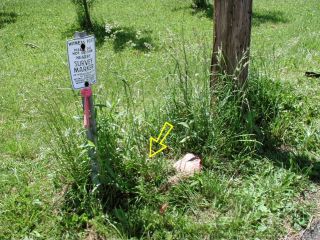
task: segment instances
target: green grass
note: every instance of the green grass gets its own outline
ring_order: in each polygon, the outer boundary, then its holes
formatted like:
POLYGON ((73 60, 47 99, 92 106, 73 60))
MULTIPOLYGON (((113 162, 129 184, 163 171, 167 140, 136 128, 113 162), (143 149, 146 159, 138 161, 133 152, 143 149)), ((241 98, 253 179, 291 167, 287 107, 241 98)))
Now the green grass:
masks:
POLYGON ((100 155, 104 172, 103 201, 99 202, 89 191, 89 167, 80 119, 81 109, 79 94, 70 89, 65 43, 79 27, 76 21, 76 13, 71 1, 13 1, 5 0, 0 2, 0 133, 0 239, 81 239, 91 234, 107 238, 194 239, 275 239, 287 233, 288 227, 298 230, 307 225, 311 215, 313 202, 303 201, 301 193, 317 188, 319 152, 319 80, 304 77, 304 71, 318 71, 320 44, 318 36, 320 5, 317 1, 288 0, 276 1, 258 0, 254 2, 252 45, 251 81, 247 95, 238 94, 223 84, 219 97, 223 100, 216 111, 209 111, 208 74, 212 41, 212 24, 209 11, 195 11, 191 6, 192 1, 142 1, 97 1, 92 13, 96 20, 95 31, 99 38, 97 51, 98 83, 94 88, 96 102, 108 106, 98 110, 100 155), (168 164, 170 159, 177 158, 187 151, 193 151, 203 158, 204 169, 201 173, 166 191, 162 190, 172 172, 168 164), (156 159, 147 160, 148 138, 156 135, 164 121, 171 121, 176 126, 168 141, 170 151, 156 159), (246 97, 250 104, 250 110, 244 109, 247 114, 239 114, 246 97), (159 214, 159 208, 165 203, 169 204, 166 214, 159 214), (108 33, 104 32, 104 22, 112 30, 108 33), (184 84, 187 76, 189 85, 187 91, 184 84))

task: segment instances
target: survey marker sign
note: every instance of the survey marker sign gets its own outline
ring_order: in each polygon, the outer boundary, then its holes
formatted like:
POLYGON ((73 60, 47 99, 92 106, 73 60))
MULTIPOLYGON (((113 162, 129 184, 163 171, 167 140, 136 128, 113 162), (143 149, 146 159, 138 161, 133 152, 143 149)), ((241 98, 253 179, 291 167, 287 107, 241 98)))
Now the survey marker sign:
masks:
POLYGON ((96 64, 95 41, 95 36, 89 36, 87 37, 74 39, 72 40, 68 40, 67 43, 68 58, 70 73, 72 84, 74 89, 81 89, 85 87, 85 83, 93 84, 97 82, 96 75, 96 64))

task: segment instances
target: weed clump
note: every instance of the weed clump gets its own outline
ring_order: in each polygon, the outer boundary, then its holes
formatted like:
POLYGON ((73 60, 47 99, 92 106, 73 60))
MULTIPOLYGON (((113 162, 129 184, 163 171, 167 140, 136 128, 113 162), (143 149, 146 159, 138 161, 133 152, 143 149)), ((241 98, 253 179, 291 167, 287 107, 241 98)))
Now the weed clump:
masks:
MULTIPOLYGON (((236 85, 233 76, 221 76, 217 86, 212 94, 209 84, 209 74, 204 73, 198 78, 193 79, 189 76, 195 75, 189 70, 184 72, 180 69, 188 69, 187 65, 178 67, 172 72, 168 91, 165 103, 160 109, 139 116, 131 103, 134 102, 131 95, 127 95, 128 106, 125 112, 109 115, 100 121, 100 139, 99 146, 104 165, 105 202, 110 215, 119 223, 119 227, 128 237, 143 236, 147 233, 154 237, 158 236, 165 237, 172 234, 177 238, 186 236, 180 231, 173 230, 178 226, 188 232, 189 236, 194 236, 198 233, 204 234, 215 230, 209 225, 202 225, 198 228, 188 224, 188 215, 195 209, 207 209, 212 210, 212 205, 208 203, 214 199, 214 207, 220 211, 233 205, 227 197, 236 198, 250 210, 254 204, 261 204, 250 200, 240 200, 242 192, 236 193, 224 193, 225 189, 230 188, 229 182, 218 180, 212 171, 219 171, 214 173, 223 178, 236 175, 255 174, 256 170, 266 164, 266 160, 257 155, 270 146, 276 146, 282 143, 282 137, 274 134, 274 126, 278 125, 283 112, 288 110, 292 100, 289 94, 291 87, 286 87, 278 81, 274 81, 260 74, 253 72, 243 88, 239 89, 236 85), (166 184, 168 177, 172 173, 167 161, 162 156, 173 158, 187 152, 192 152, 202 157, 204 166, 204 173, 173 187, 164 193, 162 186, 166 184), (174 125, 174 130, 168 141, 168 145, 172 147, 163 155, 151 160, 147 158, 148 141, 151 133, 155 132, 154 126, 158 126, 167 120, 174 125), (162 218, 160 209, 163 205, 170 205, 171 209, 162 218), (215 101, 211 101, 214 93, 215 101)), ((256 221, 266 218, 266 214, 256 215, 256 221)), ((215 237, 224 237, 220 230, 215 237)), ((292 182, 297 182, 298 178, 292 177, 292 182)), ((285 197, 294 198, 293 194, 285 197)), ((252 226, 258 223, 252 221, 252 226)), ((281 177, 286 178, 285 172, 281 177)))
POLYGON ((184 77, 179 81, 181 94, 177 94, 176 89, 174 94, 171 94, 170 103, 166 109, 166 115, 175 126, 174 145, 179 145, 182 152, 192 152, 201 156, 215 156, 219 158, 232 158, 236 156, 256 153, 269 145, 275 146, 281 143, 281 136, 277 136, 273 135, 273 128, 277 123, 281 114, 290 103, 291 98, 289 96, 290 87, 286 87, 278 81, 271 80, 264 76, 255 73, 251 73, 250 77, 241 89, 237 87, 234 76, 221 76, 212 94, 210 89, 209 82, 192 82, 188 77, 184 77), (214 101, 211 100, 213 95, 214 101))
MULTIPOLYGON (((247 232, 254 232, 258 228, 263 230, 259 236, 276 236, 278 232, 268 232, 271 225, 268 217, 273 216, 272 224, 281 222, 281 216, 295 214, 292 201, 304 182, 295 173, 277 168, 261 154, 266 148, 278 146, 284 142, 283 132, 276 130, 283 127, 282 120, 283 113, 295 110, 291 103, 295 100, 290 93, 291 89, 282 84, 254 71, 242 88, 237 87, 234 76, 221 75, 215 89, 211 89, 209 84, 210 74, 207 70, 199 74, 199 66, 194 67, 183 50, 182 64, 174 58, 175 67, 168 76, 166 96, 163 100, 163 105, 137 106, 130 85, 124 80, 124 97, 106 105, 104 110, 99 111, 98 131, 99 137, 97 148, 99 153, 100 165, 101 194, 99 204, 92 195, 91 182, 77 176, 83 166, 83 172, 88 175, 88 165, 77 166, 75 174, 70 174, 78 187, 70 189, 72 202, 66 201, 67 206, 64 210, 69 219, 76 219, 78 225, 82 226, 84 219, 91 223, 96 220, 110 232, 110 228, 116 229, 116 237, 167 238, 183 239, 209 236, 213 238, 235 238, 239 236, 248 237, 247 232), (173 173, 169 159, 175 159, 188 151, 203 158, 203 172, 168 189, 164 188, 173 173), (167 140, 169 150, 152 159, 148 158, 148 145, 150 136, 156 136, 159 126, 167 121, 174 125, 174 129, 167 140), (238 230, 227 234, 230 226, 238 230), (75 194, 73 189, 81 189, 80 194, 75 194), (248 222, 243 219, 253 219, 248 222), (253 192, 253 188, 260 189, 253 192), (195 223, 189 220, 194 219, 195 223)), ((77 158, 73 159, 76 146, 72 144, 64 153, 68 160, 65 164, 74 164, 77 158)), ((300 214, 297 221, 306 222, 308 214, 300 214)), ((72 165, 66 168, 72 172, 72 165)), ((58 131, 60 137, 63 138, 63 133, 58 131)))

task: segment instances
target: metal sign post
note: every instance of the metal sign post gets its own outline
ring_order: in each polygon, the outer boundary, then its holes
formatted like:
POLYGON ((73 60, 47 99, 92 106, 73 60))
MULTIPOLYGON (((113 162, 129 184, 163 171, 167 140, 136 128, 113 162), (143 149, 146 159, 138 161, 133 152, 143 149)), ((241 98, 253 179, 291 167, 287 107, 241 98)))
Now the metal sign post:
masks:
POLYGON ((92 84, 96 83, 96 65, 95 44, 95 40, 94 36, 89 36, 84 32, 76 32, 74 35, 74 39, 67 41, 68 57, 69 66, 72 85, 74 89, 81 89, 81 93, 84 115, 83 124, 86 129, 87 140, 93 143, 95 147, 89 147, 88 153, 91 164, 91 178, 95 190, 100 186, 99 173, 99 167, 96 148, 97 144, 97 131, 93 96, 91 86, 92 84))

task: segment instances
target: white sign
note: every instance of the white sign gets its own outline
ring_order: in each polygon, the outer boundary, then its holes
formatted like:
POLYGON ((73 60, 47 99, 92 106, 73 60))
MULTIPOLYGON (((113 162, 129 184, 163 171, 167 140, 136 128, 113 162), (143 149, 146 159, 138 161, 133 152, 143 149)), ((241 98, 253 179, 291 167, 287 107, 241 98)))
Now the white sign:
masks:
POLYGON ((96 83, 96 65, 95 44, 95 40, 94 36, 89 36, 83 38, 68 40, 67 43, 68 59, 72 84, 74 89, 80 89, 86 87, 85 84, 90 84, 96 83))

